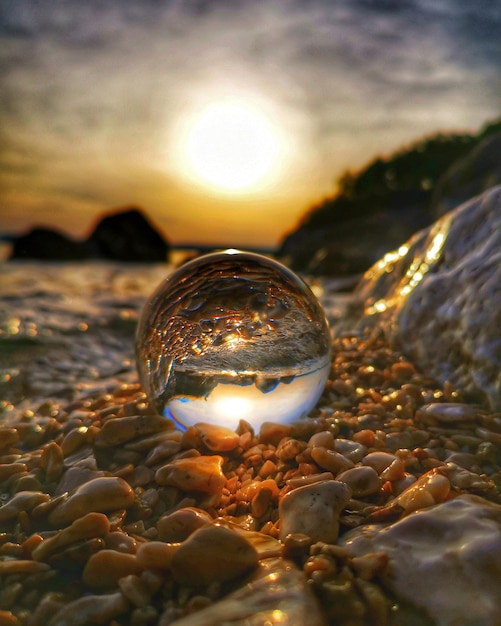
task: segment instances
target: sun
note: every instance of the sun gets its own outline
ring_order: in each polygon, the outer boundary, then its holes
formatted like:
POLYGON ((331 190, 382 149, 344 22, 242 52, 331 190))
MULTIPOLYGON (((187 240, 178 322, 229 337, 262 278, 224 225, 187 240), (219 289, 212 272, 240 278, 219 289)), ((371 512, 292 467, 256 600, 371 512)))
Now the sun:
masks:
POLYGON ((283 149, 280 132, 263 110, 242 100, 223 100, 209 103, 189 118, 185 124, 185 129, 181 138, 181 161, 185 174, 194 181, 221 192, 232 193, 244 193, 261 189, 270 184, 277 175, 280 168, 280 154, 283 149))

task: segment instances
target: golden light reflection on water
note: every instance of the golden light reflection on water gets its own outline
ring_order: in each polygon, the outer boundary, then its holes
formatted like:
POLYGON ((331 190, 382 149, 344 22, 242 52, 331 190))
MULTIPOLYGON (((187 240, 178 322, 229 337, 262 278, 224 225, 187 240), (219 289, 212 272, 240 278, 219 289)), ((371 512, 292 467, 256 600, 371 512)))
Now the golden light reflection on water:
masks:
MULTIPOLYGON (((424 278, 436 262, 440 259, 449 229, 450 223, 448 219, 444 218, 431 227, 428 239, 429 243, 423 255, 414 257, 400 284, 399 288, 395 291, 396 295, 389 298, 382 298, 371 304, 366 310, 366 314, 371 315, 382 313, 399 303, 402 298, 407 297, 424 278)), ((409 252, 409 245, 403 245, 396 251, 387 253, 377 265, 372 280, 376 280, 384 273, 390 273, 394 271, 396 263, 402 260, 409 252)))

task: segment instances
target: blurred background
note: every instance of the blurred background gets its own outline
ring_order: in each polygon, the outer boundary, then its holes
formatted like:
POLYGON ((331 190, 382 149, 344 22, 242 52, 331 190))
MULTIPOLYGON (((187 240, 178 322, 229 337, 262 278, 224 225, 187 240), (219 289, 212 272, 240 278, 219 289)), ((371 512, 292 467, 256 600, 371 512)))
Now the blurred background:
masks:
POLYGON ((210 0, 1 0, 0 227, 4 258, 14 252, 15 258, 107 258, 138 261, 158 260, 179 250, 203 251, 216 247, 237 247, 274 252, 296 269, 312 274, 349 275, 358 273, 447 210, 501 180, 501 3, 491 0, 210 0), (101 219, 110 213, 116 216, 103 225, 101 219))

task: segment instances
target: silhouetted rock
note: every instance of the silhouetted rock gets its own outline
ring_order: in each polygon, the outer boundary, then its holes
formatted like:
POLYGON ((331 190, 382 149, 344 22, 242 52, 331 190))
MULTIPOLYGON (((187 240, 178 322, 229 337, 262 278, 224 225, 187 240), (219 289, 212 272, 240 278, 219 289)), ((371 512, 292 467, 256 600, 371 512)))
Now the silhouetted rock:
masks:
POLYGON ((416 205, 387 210, 351 218, 347 216, 335 223, 312 228, 307 224, 302 226, 285 238, 277 254, 287 265, 296 271, 318 276, 328 276, 343 277, 363 273, 389 249, 397 246, 418 230, 429 224, 430 219, 419 203, 416 205))
POLYGON ((494 186, 501 184, 501 131, 493 136, 489 136, 469 152, 466 156, 454 163, 439 181, 434 192, 432 202, 432 212, 435 216, 439 217, 460 204, 494 186))
POLYGON ((397 246, 418 230, 430 225, 437 216, 432 210, 432 197, 435 197, 433 208, 444 212, 501 181, 501 120, 485 126, 478 134, 466 133, 441 133, 419 140, 388 156, 375 158, 364 168, 357 173, 345 172, 338 181, 338 192, 310 209, 301 221, 297 229, 285 238, 278 252, 279 256, 296 271, 317 275, 342 276, 358 273, 368 268, 389 249, 397 246))
POLYGON ((47 261, 71 261, 97 259, 124 262, 166 262, 170 245, 154 227, 139 209, 131 208, 104 216, 86 241, 75 240, 54 229, 44 228, 36 228, 14 240, 13 247, 10 259, 14 260, 25 259, 37 259, 47 261))
POLYGON ((338 331, 373 329, 377 332, 383 331, 392 343, 401 349, 421 370, 442 382, 449 381, 474 401, 486 402, 493 410, 501 410, 501 310, 500 305, 501 283, 501 187, 496 187, 449 212, 428 228, 418 233, 396 252, 387 254, 366 273, 354 292, 355 302, 351 316, 338 331))
POLYGON ((16 260, 29 259, 36 259, 46 261, 57 261, 80 260, 84 259, 88 257, 88 253, 84 244, 71 238, 56 230, 45 228, 34 228, 28 233, 17 238, 14 242, 10 259, 16 260))
POLYGON ((86 244, 92 257, 110 260, 130 262, 166 262, 169 244, 152 225, 142 212, 136 208, 131 208, 126 210, 115 212, 106 216, 101 219, 92 233, 87 240, 86 244))

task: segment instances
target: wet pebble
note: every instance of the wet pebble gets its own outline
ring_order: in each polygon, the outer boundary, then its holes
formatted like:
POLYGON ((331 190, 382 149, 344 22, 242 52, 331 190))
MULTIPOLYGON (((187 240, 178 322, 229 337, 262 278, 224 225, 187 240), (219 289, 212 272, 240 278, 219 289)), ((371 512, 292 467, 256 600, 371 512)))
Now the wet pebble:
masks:
POLYGON ((141 573, 142 568, 135 555, 108 549, 103 549, 92 555, 87 562, 83 571, 82 579, 85 584, 92 589, 109 589, 115 586, 120 578, 133 574, 137 575, 141 573))
POLYGON ((204 587, 215 581, 222 582, 234 579, 254 569, 258 563, 258 556, 256 550, 238 533, 216 523, 199 529, 180 545, 172 558, 172 570, 174 578, 180 583, 197 587, 204 587))
POLYGON ((104 447, 117 446, 137 437, 148 435, 162 431, 173 429, 173 423, 169 420, 157 415, 136 415, 127 417, 111 418, 106 421, 94 440, 95 445, 104 447))
POLYGON ((48 623, 47 626, 92 626, 96 624, 104 624, 109 622, 129 609, 129 602, 120 591, 112 594, 96 595, 87 595, 68 603, 57 612, 48 623))
POLYGON ((35 491, 19 491, 9 500, 4 505, 0 507, 0 522, 3 522, 15 519, 22 512, 30 511, 38 505, 49 501, 51 497, 47 494, 35 491))
POLYGON ((156 525, 158 532, 159 541, 178 542, 184 541, 193 532, 199 528, 207 525, 212 522, 212 518, 205 510, 192 507, 184 507, 168 515, 161 517, 158 521, 156 525))
POLYGON ((341 453, 322 447, 316 447, 311 450, 311 457, 319 467, 335 474, 354 467, 354 462, 347 458, 341 453))
POLYGON ((55 526, 67 524, 90 512, 108 512, 116 510, 129 508, 135 502, 135 495, 129 484, 120 477, 99 477, 85 483, 79 487, 55 508, 49 515, 49 522, 55 526))
POLYGON ((205 445, 211 450, 217 452, 227 452, 236 449, 240 442, 240 436, 235 432, 225 427, 201 422, 196 424, 195 427, 198 432, 203 443, 205 445))
POLYGON ((220 493, 226 481, 226 479, 222 471, 223 457, 216 455, 211 456, 196 456, 192 458, 185 458, 177 459, 166 465, 158 469, 155 475, 156 482, 160 485, 169 485, 180 488, 186 491, 197 491, 212 494, 216 494, 220 493))
POLYGON ((479 409, 473 406, 460 403, 430 403, 420 407, 416 413, 416 419, 425 424, 434 425, 438 423, 447 424, 459 422, 472 422, 479 414, 479 409))
POLYGON ((339 516, 351 497, 351 488, 343 482, 328 480, 297 488, 286 494, 279 503, 280 526, 280 538, 283 542, 290 533, 301 533, 307 535, 314 541, 323 541, 329 543, 336 543, 339 531, 339 516))
POLYGON ((370 495, 378 491, 381 485, 381 480, 377 473, 372 467, 366 466, 360 466, 345 471, 337 476, 337 480, 342 482, 349 486, 352 492, 352 496, 356 498, 370 495))
POLYGON ((158 570, 170 570, 172 565, 172 561, 175 554, 181 544, 177 542, 151 541, 142 543, 138 547, 136 557, 139 564, 143 569, 158 570))
POLYGON ((55 535, 44 540, 33 550, 32 557, 38 561, 46 561, 49 556, 56 551, 73 543, 86 539, 97 537, 103 537, 110 532, 110 523, 105 514, 92 512, 76 520, 68 527, 55 535))

